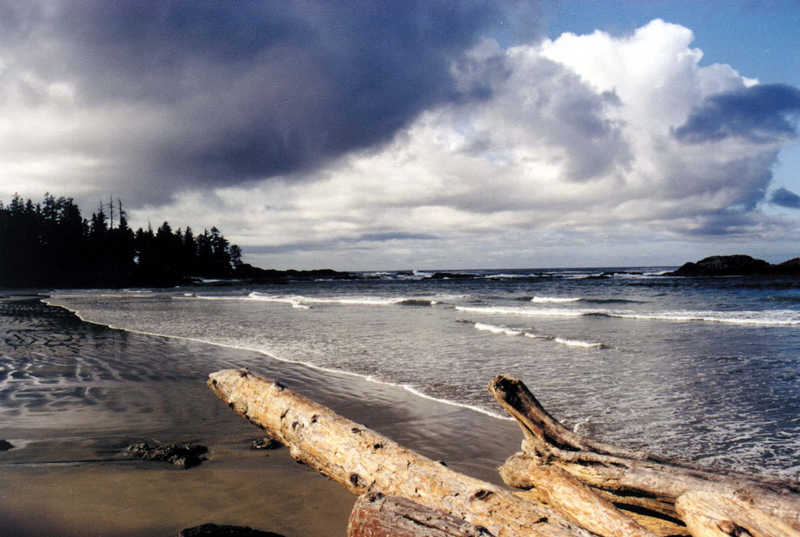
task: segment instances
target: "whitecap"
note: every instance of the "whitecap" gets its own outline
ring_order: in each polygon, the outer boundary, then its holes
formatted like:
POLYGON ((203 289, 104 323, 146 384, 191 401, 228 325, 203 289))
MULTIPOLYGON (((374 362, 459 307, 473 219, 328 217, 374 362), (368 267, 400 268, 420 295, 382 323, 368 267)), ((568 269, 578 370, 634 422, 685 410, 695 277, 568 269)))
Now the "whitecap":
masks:
POLYGON ((483 323, 475 323, 474 326, 478 330, 490 332, 494 334, 502 334, 512 336, 520 336, 524 334, 524 332, 517 330, 512 329, 494 325, 483 323))
POLYGON ((575 297, 556 297, 538 296, 534 296, 531 300, 531 302, 536 303, 566 303, 577 302, 581 300, 581 298, 575 297))
POLYGON ((554 340, 557 343, 568 346, 572 347, 589 348, 599 348, 603 346, 602 343, 596 343, 570 339, 559 337, 555 337, 554 340))

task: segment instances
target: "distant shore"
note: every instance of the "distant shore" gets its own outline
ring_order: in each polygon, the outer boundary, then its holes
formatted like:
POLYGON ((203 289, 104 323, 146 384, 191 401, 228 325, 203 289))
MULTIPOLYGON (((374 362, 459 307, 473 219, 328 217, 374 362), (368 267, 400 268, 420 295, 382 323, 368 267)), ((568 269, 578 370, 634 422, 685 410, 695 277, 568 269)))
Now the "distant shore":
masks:
POLYGON ((0 328, 11 342, 18 333, 30 338, 19 346, 0 349, 8 357, 0 400, 0 438, 7 438, 16 447, 0 454, 0 536, 173 535, 182 528, 208 523, 244 525, 290 537, 344 535, 348 515, 355 498, 339 486, 291 460, 286 449, 265 452, 250 449, 250 442, 262 436, 259 430, 238 417, 212 395, 204 384, 208 372, 233 365, 247 367, 276 379, 351 418, 460 471, 499 483, 494 467, 517 449, 522 435, 514 423, 414 396, 401 388, 380 385, 350 376, 318 372, 301 366, 266 360, 262 355, 191 342, 133 334, 83 323, 63 310, 31 301, 3 302, 0 328), (166 443, 191 440, 209 447, 209 461, 184 471, 165 463, 137 461, 125 453, 127 443, 154 439, 166 443))

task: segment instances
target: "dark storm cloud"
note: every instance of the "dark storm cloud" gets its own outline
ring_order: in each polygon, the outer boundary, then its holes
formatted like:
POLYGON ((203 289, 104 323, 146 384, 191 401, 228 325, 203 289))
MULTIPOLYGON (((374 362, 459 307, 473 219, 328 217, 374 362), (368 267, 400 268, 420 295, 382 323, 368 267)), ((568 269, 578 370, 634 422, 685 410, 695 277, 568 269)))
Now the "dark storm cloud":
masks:
POLYGON ((717 141, 730 137, 739 137, 755 143, 769 143, 781 138, 796 136, 796 129, 793 121, 800 113, 800 89, 782 84, 763 84, 735 91, 717 94, 707 98, 701 106, 693 110, 686 123, 674 130, 674 134, 677 139, 690 143, 700 143, 710 141, 717 141))
POLYGON ((706 237, 720 237, 751 234, 760 224, 759 219, 751 212, 737 208, 726 208, 703 215, 698 215, 695 221, 695 225, 689 229, 685 230, 689 236, 706 237))
POLYGON ((75 85, 77 106, 111 108, 120 104, 160 118, 161 124, 145 132, 124 124, 114 126, 121 131, 131 129, 129 138, 119 135, 108 142, 112 156, 135 153, 140 162, 128 162, 117 181, 144 181, 151 202, 190 185, 232 185, 255 179, 305 170, 346 152, 384 142, 425 108, 450 100, 488 97, 486 86, 466 87, 456 84, 450 68, 487 28, 512 23, 507 16, 516 6, 482 0, 420 0, 415 2, 289 1, 281 2, 157 1, 124 0, 112 2, 67 2, 20 9, 17 2, 4 2, 0 8, 16 31, 2 39, 6 46, 15 43, 28 68, 47 80, 67 80, 75 85))
POLYGON ((800 196, 793 192, 787 189, 782 187, 773 192, 772 196, 770 198, 770 202, 775 205, 793 209, 800 209, 800 196))

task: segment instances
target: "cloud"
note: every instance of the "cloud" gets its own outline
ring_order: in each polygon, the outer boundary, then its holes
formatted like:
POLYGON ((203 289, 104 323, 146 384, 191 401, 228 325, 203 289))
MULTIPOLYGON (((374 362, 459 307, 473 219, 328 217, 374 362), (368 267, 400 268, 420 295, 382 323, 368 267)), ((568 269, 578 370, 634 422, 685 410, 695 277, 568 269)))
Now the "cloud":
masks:
POLYGON ((785 188, 781 187, 773 192, 770 198, 771 203, 779 206, 794 209, 800 209, 800 196, 793 192, 785 188))
MULTIPOLYGON (((280 200, 281 211, 241 213, 234 227, 269 230, 272 246, 297 252, 295 245, 336 243, 338 251, 368 248, 363 242, 342 241, 343 237, 358 238, 375 228, 404 238, 371 250, 372 259, 385 259, 388 251, 404 260, 410 251, 420 258, 440 259, 441 252, 498 265, 527 256, 531 265, 542 251, 554 251, 566 242, 588 250, 604 243, 650 245, 654 241, 742 240, 789 233, 786 222, 764 216, 759 210, 769 186, 779 150, 792 140, 789 132, 764 140, 764 125, 755 121, 738 125, 738 135, 708 139, 704 144, 688 143, 674 133, 709 102, 728 102, 719 96, 744 95, 747 102, 759 102, 763 95, 754 81, 723 65, 701 65, 702 52, 689 47, 693 36, 687 28, 655 20, 628 36, 614 37, 599 31, 585 37, 566 34, 557 39, 503 49, 490 40, 481 41, 452 69, 457 84, 476 77, 482 79, 486 96, 478 101, 449 101, 430 107, 378 149, 348 153, 305 180, 263 183, 258 189, 224 188, 216 193, 234 207, 247 202, 259 206, 280 200), (436 235, 423 241, 415 240, 415 234, 436 235)), ((239 241, 246 246, 263 240, 254 235, 239 241)), ((307 263, 315 251, 311 248, 296 259, 307 263)), ((781 95, 792 95, 791 88, 781 87, 781 95)))
POLYGON ((690 29, 656 19, 626 36, 597 32, 501 46, 489 35, 515 5, 478 2, 365 5, 307 2, 226 4, 203 2, 137 3, 24 4, 0 2, 14 24, 0 38, 0 172, 5 190, 21 190, 13 177, 43 190, 54 181, 70 195, 123 195, 135 225, 168 220, 175 227, 217 225, 256 262, 267 266, 319 266, 318 258, 338 260, 338 266, 394 267, 419 263, 435 266, 541 265, 540 256, 570 247, 587 252, 613 244, 633 252, 654 241, 719 241, 791 236, 791 223, 761 213, 779 152, 795 139, 800 90, 786 85, 760 84, 727 65, 703 63, 690 29))
POLYGON ((424 110, 447 101, 486 98, 485 89, 478 84, 456 84, 449 67, 486 30, 509 21, 516 4, 477 1, 361 2, 288 1, 284 2, 137 1, 52 3, 44 1, 23 3, 7 1, 1 3, 0 71, 3 78, 0 112, 24 121, 2 136, 8 160, 35 153, 38 161, 68 158, 85 163, 63 170, 73 185, 85 177, 102 175, 106 188, 136 204, 165 202, 174 193, 188 188, 243 184, 277 175, 291 176, 306 172, 350 151, 383 144, 424 110))
POLYGON ((797 118, 800 113, 800 89, 782 84, 765 84, 713 95, 706 98, 702 104, 694 109, 686 122, 674 131, 675 135, 679 140, 691 143, 698 143, 721 140, 728 137, 740 137, 755 143, 767 143, 783 138, 793 138, 796 134, 796 129, 791 117, 797 118))

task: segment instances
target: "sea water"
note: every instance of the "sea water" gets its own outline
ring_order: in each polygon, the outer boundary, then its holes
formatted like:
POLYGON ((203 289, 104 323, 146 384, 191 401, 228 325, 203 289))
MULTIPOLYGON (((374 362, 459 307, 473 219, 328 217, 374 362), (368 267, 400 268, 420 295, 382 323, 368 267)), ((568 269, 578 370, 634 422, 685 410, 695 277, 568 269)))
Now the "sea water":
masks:
MULTIPOLYGON (((177 341, 206 343, 242 351, 242 367, 279 369, 281 364, 315 369, 318 373, 337 372, 403 387, 419 397, 432 398, 502 419, 507 419, 485 389, 495 374, 506 373, 522 379, 550 413, 579 433, 612 443, 699 462, 796 478, 800 475, 800 283, 790 280, 755 278, 682 278, 665 275, 667 268, 626 268, 606 269, 459 271, 450 277, 431 278, 432 273, 409 271, 362 274, 355 279, 291 283, 284 285, 252 285, 233 282, 224 286, 125 291, 91 290, 51 292, 45 303, 66 308, 83 320, 142 335, 166 336, 177 341)), ((226 365, 237 366, 234 352, 226 365)))

